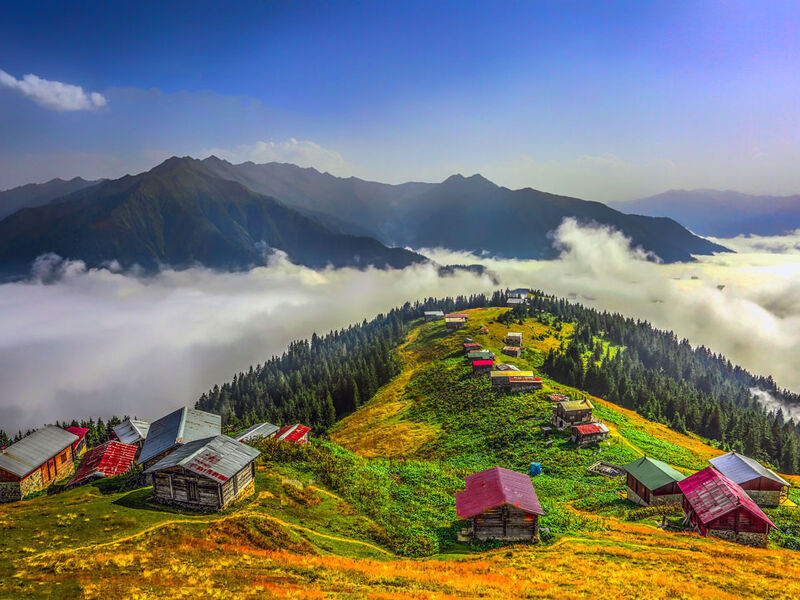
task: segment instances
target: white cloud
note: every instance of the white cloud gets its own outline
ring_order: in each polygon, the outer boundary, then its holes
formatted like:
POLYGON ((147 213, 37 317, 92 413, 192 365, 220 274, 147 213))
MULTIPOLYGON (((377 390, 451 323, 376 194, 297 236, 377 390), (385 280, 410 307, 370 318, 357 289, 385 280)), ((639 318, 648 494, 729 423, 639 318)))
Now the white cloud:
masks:
POLYGON ((103 95, 97 92, 85 92, 82 87, 57 81, 47 80, 32 74, 27 74, 20 81, 0 68, 0 85, 16 90, 45 108, 62 111, 93 110, 104 106, 108 103, 103 95))
MULTIPOLYGON (((36 425, 57 419, 129 413, 151 419, 169 407, 192 403, 212 385, 229 380, 233 374, 284 350, 290 341, 359 321, 407 301, 426 297, 488 292, 497 288, 489 277, 460 272, 452 277, 439 277, 432 265, 417 265, 401 271, 312 270, 276 257, 270 265, 244 273, 219 273, 203 269, 168 271, 147 279, 121 273, 115 268, 88 271, 80 262, 65 263, 51 256, 38 262, 33 282, 0 285, 0 427, 7 429, 36 425)), ((422 250, 441 264, 483 263, 505 287, 531 286, 593 306, 644 319, 728 356, 732 361, 760 374, 772 374, 779 385, 800 389, 800 255, 763 254, 721 255, 704 258, 699 263, 662 265, 648 261, 644 252, 632 250, 623 235, 601 227, 584 227, 567 220, 553 235, 562 255, 555 261, 502 260, 440 250, 422 250)))
POLYGON ((292 163, 304 167, 313 167, 321 171, 325 171, 338 176, 350 176, 359 170, 355 167, 347 163, 339 153, 312 141, 290 138, 283 141, 258 141, 254 144, 237 146, 231 150, 220 148, 209 148, 202 151, 201 156, 213 155, 233 163, 238 163, 250 161, 257 163, 278 162, 292 163))

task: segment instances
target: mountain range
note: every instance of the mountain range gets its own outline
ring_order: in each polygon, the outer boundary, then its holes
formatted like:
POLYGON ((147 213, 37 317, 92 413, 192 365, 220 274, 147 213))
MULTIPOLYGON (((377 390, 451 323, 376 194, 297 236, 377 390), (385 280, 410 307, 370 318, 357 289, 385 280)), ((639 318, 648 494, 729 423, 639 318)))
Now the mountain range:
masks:
POLYGON ((762 196, 730 191, 699 189, 695 190, 672 190, 653 196, 634 201, 613 203, 614 208, 628 212, 675 219, 698 234, 719 237, 732 237, 749 234, 762 235, 779 235, 800 228, 800 195, 786 196, 762 196))
POLYGON ((316 268, 328 266, 385 267, 401 268, 426 259, 420 255, 401 248, 389 248, 372 238, 338 233, 271 198, 255 192, 238 183, 217 177, 198 161, 190 158, 171 158, 148 172, 99 183, 37 207, 22 209, 0 222, 0 273, 7 277, 27 274, 34 258, 44 253, 53 252, 67 258, 82 259, 92 268, 116 260, 125 268, 137 265, 151 273, 163 266, 183 268, 198 264, 219 269, 238 269, 264 264, 273 250, 283 251, 296 263, 316 268))
POLYGON ((0 221, 0 274, 6 277, 24 276, 37 256, 51 252, 67 258, 82 259, 92 268, 115 260, 125 268, 138 265, 151 273, 166 265, 177 269, 199 264, 218 269, 241 269, 266 263, 268 254, 280 249, 295 263, 311 266, 402 268, 426 258, 405 248, 444 248, 508 258, 545 259, 557 257, 550 234, 567 217, 616 228, 629 237, 633 244, 655 254, 665 262, 694 260, 692 255, 726 251, 723 247, 695 235, 672 219, 625 214, 600 203, 546 193, 529 188, 513 190, 498 185, 479 175, 454 175, 439 184, 412 182, 396 185, 333 176, 313 169, 280 163, 256 164, 249 162, 236 165, 212 156, 204 160, 173 157, 145 173, 92 182, 78 178, 68 181, 59 180, 0 192, 0 207, 23 206, 0 221))

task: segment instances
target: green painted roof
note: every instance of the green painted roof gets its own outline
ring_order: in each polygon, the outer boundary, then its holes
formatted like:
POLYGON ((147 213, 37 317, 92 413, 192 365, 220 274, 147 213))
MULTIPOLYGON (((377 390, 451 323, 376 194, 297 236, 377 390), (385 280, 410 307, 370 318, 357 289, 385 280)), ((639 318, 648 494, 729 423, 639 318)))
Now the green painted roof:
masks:
POLYGON ((493 358, 493 353, 488 350, 481 350, 477 351, 472 351, 467 354, 469 359, 476 358, 480 358, 489 359, 493 358))
POLYGON ((670 483, 683 480, 685 476, 669 465, 661 461, 644 456, 624 466, 625 470, 652 491, 670 483))

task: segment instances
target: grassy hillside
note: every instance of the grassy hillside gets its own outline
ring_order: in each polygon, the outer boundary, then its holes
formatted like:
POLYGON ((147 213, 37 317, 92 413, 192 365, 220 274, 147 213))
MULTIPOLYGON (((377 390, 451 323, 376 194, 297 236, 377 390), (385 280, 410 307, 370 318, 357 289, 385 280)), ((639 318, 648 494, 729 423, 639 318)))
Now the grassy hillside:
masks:
MULTIPOLYGON (((487 378, 471 378, 460 346, 469 336, 499 354, 507 328, 495 320, 506 308, 472 310, 469 329, 448 334, 441 323, 419 324, 399 350, 403 371, 360 410, 339 422, 326 439, 304 446, 266 442, 257 464, 256 495, 218 515, 197 516, 148 503, 149 488, 120 493, 114 481, 0 507, 0 597, 127 598, 187 597, 252 598, 580 598, 650 597, 655 598, 800 598, 800 553, 790 549, 800 532, 800 510, 782 508, 767 511, 786 532, 773 533, 769 549, 756 549, 656 527, 663 515, 678 523, 680 510, 635 508, 624 499, 622 481, 590 474, 586 468, 599 459, 622 464, 646 452, 688 473, 721 452, 696 436, 686 436, 595 397, 596 413, 614 432, 600 448, 576 450, 562 433, 548 447, 538 428, 549 416, 549 392, 578 393, 548 380, 540 392, 519 394, 491 391, 487 378), (545 512, 541 545, 471 544, 459 541, 453 494, 462 487, 464 475, 496 464, 524 472, 532 461, 541 462, 544 472, 533 480, 545 512), (488 326, 489 334, 478 334, 481 324, 488 326)), ((505 361, 535 370, 548 350, 572 335, 572 325, 545 319, 511 326, 524 334, 524 356, 505 361)))

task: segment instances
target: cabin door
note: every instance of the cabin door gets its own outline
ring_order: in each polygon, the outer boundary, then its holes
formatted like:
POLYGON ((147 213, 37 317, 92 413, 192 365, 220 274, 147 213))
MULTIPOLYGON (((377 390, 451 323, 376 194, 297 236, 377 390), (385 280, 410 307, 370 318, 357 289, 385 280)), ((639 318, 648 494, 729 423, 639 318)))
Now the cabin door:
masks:
POLYGON ((196 481, 190 481, 187 481, 187 496, 189 501, 198 501, 199 497, 198 490, 198 486, 196 481))
POLYGON ((507 527, 510 516, 509 514, 509 510, 507 506, 503 506, 501 510, 501 517, 503 525, 503 537, 505 538, 507 535, 507 527))

